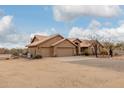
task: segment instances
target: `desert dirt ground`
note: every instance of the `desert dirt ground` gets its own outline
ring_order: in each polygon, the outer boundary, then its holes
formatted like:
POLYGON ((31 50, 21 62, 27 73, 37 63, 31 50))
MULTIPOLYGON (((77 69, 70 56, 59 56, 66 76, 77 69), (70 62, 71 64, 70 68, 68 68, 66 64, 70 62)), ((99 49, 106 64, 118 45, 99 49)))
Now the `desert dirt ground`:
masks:
POLYGON ((87 57, 83 57, 79 56, 81 57, 68 57, 46 58, 34 60, 19 58, 20 59, 1 60, 0 61, 0 87, 9 87, 14 88, 18 87, 25 88, 31 87, 32 88, 59 88, 74 88, 79 87, 77 88, 90 87, 124 87, 124 61, 123 59, 109 58, 101 58, 87 57))

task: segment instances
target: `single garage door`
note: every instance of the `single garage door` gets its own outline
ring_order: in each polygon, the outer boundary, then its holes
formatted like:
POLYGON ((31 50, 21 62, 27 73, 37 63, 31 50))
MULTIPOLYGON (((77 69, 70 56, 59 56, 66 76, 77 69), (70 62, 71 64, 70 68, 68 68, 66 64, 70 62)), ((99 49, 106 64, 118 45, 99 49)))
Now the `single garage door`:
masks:
POLYGON ((50 48, 42 48, 44 47, 40 48, 38 51, 38 54, 42 55, 44 57, 49 57, 50 55, 50 48))
POLYGON ((57 50, 57 56, 73 56, 74 54, 74 48, 66 47, 58 47, 57 50))

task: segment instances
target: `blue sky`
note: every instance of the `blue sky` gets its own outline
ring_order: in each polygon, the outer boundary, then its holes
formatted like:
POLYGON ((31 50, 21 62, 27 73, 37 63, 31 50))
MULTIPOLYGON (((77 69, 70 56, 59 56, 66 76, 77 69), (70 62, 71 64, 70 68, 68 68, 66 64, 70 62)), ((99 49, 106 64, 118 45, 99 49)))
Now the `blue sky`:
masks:
POLYGON ((9 48, 16 47, 24 47, 29 41, 31 36, 35 34, 51 35, 52 34, 58 33, 66 37, 83 38, 87 38, 90 32, 91 33, 100 33, 97 35, 101 36, 101 35, 105 37, 105 38, 109 38, 113 39, 117 38, 117 40, 123 40, 124 32, 122 31, 124 22, 124 6, 85 6, 87 5, 81 6, 46 6, 42 5, 40 6, 36 5, 30 6, 31 5, 23 6, 25 5, 19 6, 20 5, 12 6, 14 5, 6 6, 1 5, 0 8, 0 24, 2 25, 0 28, 0 37, 1 35, 0 42, 0 46, 9 48), (14 40, 13 40, 9 37, 13 37, 14 34, 14 40), (3 43, 3 38, 7 38, 5 39, 3 43), (4 23, 6 22, 7 24, 4 23))
POLYGON ((55 29, 60 31, 59 32, 65 35, 67 35, 66 31, 65 31, 67 27, 66 26, 63 22, 58 22, 54 20, 53 13, 52 6, 0 6, 1 9, 4 10, 6 15, 11 15, 15 18, 13 18, 13 22, 16 26, 17 29, 22 32, 30 33, 34 33, 38 31, 42 31, 40 32, 44 31, 43 32, 52 28, 57 28, 55 29))

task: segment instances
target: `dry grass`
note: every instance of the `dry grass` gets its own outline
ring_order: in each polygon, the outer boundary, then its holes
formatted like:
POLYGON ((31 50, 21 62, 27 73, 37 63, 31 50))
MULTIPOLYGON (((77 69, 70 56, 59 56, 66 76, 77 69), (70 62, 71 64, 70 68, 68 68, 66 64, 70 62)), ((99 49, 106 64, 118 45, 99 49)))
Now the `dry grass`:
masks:
POLYGON ((48 58, 43 58, 45 59, 36 60, 20 59, 2 60, 0 62, 0 87, 124 87, 124 73, 106 69, 104 68, 95 67, 77 64, 73 64, 65 62, 61 62, 54 60, 56 59, 48 58))

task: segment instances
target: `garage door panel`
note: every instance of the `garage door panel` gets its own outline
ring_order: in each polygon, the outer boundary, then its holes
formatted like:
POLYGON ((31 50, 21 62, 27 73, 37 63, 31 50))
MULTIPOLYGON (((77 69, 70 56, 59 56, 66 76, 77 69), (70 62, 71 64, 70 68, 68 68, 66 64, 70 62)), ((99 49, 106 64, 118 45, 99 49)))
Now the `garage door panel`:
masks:
POLYGON ((50 55, 50 48, 40 48, 39 50, 39 54, 43 56, 44 57, 49 57, 50 55))
POLYGON ((67 48, 63 47, 59 47, 58 49, 57 47, 57 56, 73 56, 74 54, 74 48, 66 47, 67 48))

